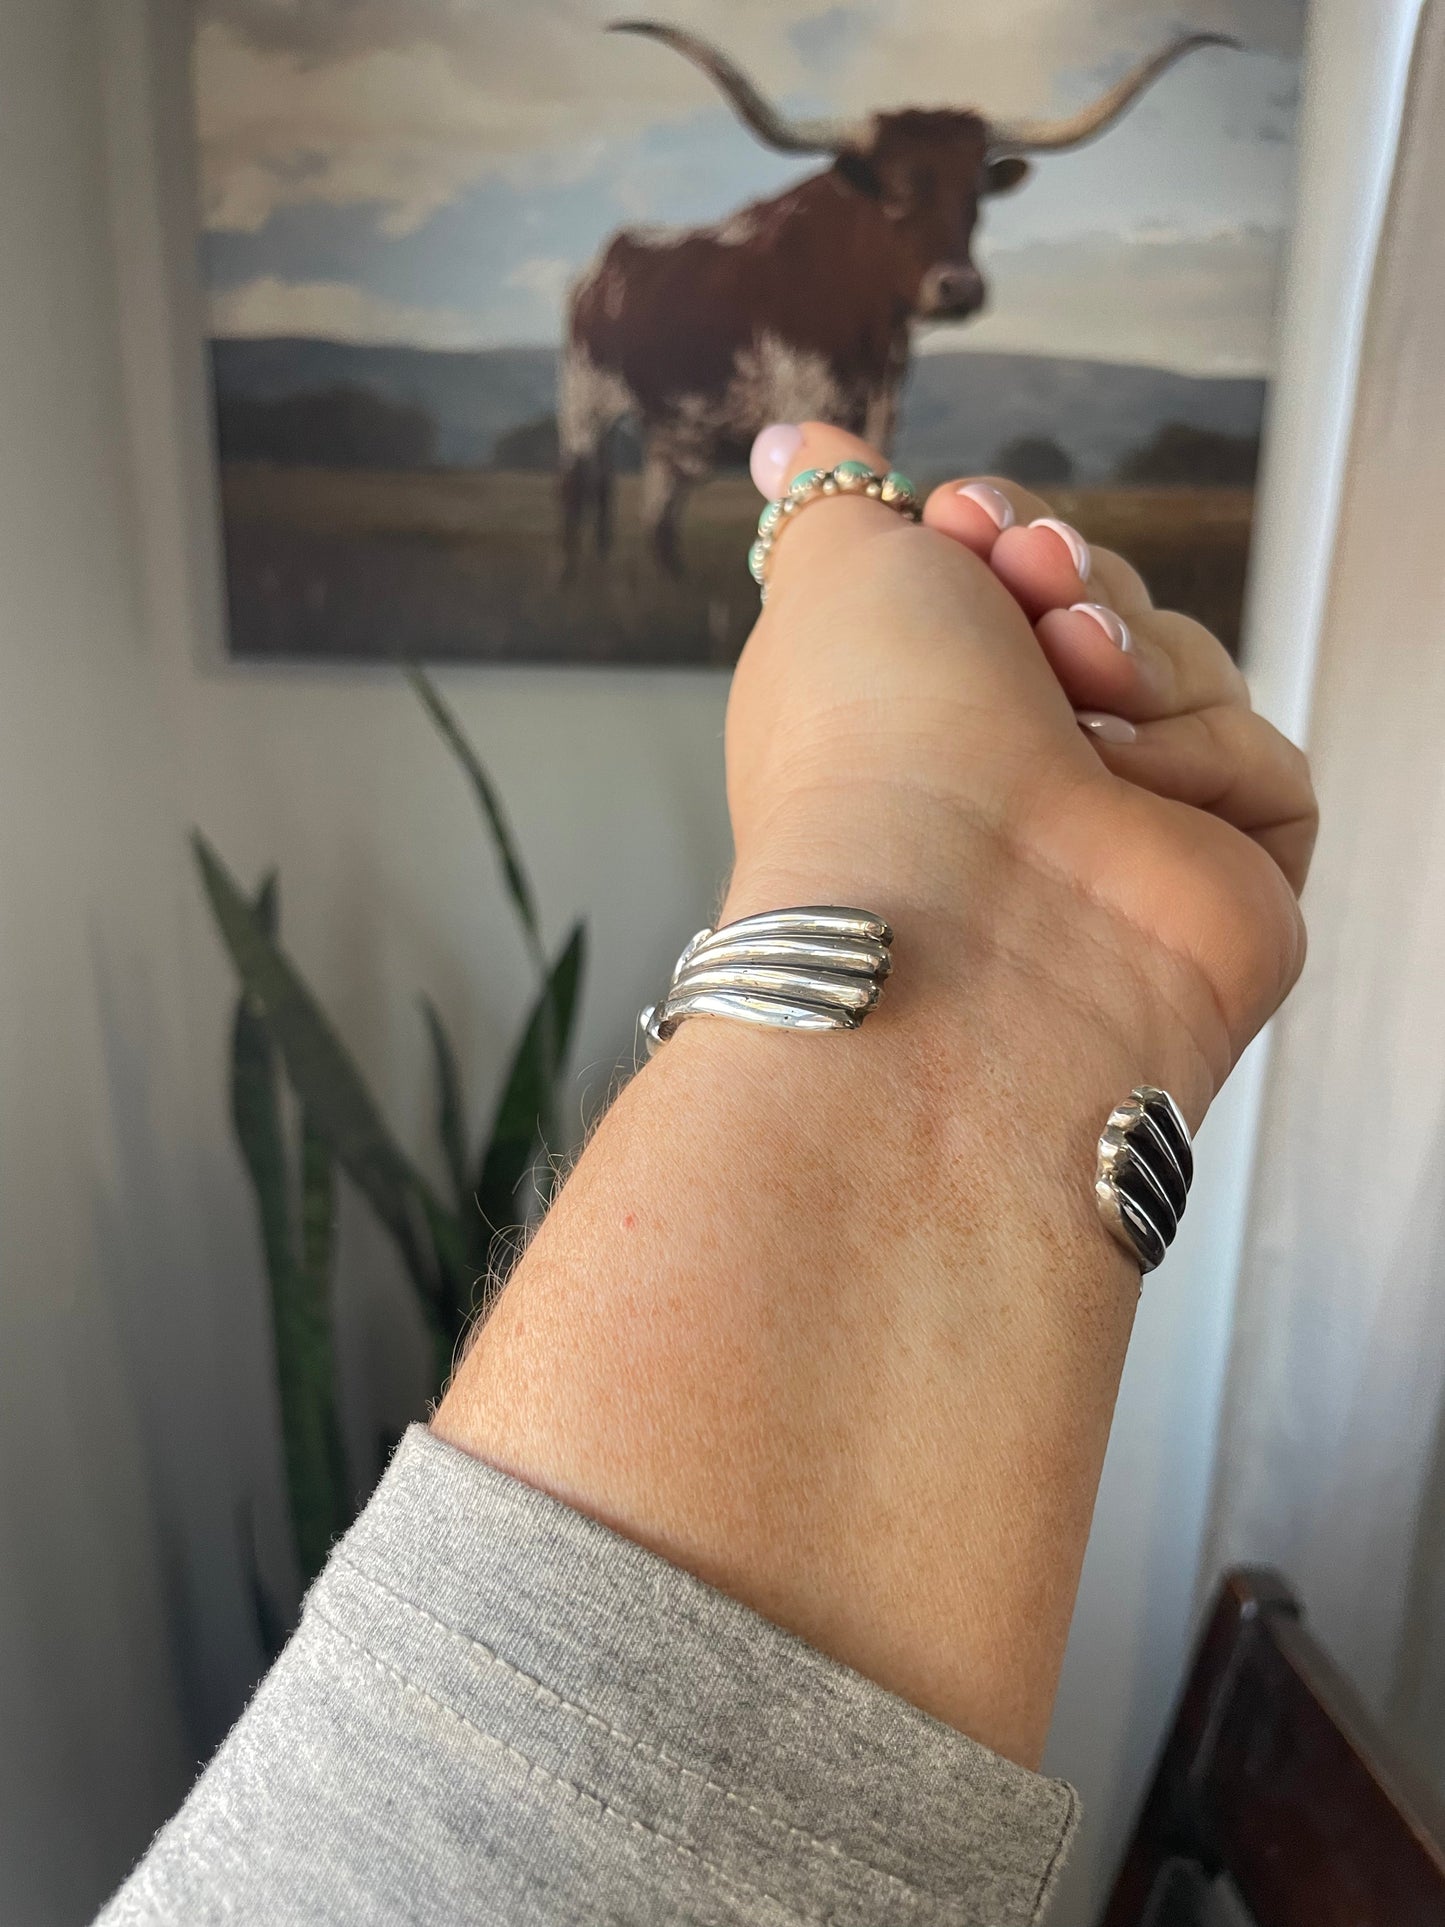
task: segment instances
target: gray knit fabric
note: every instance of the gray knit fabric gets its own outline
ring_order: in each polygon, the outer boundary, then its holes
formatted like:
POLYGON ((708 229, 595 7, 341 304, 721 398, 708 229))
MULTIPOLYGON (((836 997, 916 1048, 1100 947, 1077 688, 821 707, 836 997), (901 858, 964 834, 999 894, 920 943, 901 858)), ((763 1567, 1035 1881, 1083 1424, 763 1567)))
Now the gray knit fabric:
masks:
POLYGON ((736 1927, 807 1921, 838 1927, 1008 1927, 1037 1920, 1078 1815, 1072 1790, 1007 1763, 629 1541, 415 1428, 308 1598, 301 1627, 178 1814, 100 1917, 99 1927, 136 1923, 415 1923, 563 1927, 694 1922, 736 1927))

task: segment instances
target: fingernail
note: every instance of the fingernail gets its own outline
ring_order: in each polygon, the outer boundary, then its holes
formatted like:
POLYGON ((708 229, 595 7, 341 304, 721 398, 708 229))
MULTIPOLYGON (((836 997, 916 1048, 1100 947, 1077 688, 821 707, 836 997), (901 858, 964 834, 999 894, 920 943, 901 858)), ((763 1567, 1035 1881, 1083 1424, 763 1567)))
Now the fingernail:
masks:
POLYGON ((1076 719, 1079 725, 1097 740, 1112 745, 1133 744, 1137 738, 1137 731, 1134 725, 1122 717, 1105 712, 1077 712, 1076 719))
POLYGON ((1012 526, 1016 519, 1015 512, 1011 503, 1001 491, 986 483, 972 482, 958 487, 957 494, 973 501, 987 513, 1001 531, 1012 526))
POLYGON ((790 478, 789 467, 803 440, 802 430, 794 424, 776 423, 763 428, 754 440, 750 455, 750 472, 757 489, 768 499, 777 499, 783 494, 790 478))
POLYGON ((1083 615, 1091 619, 1120 651, 1131 652, 1134 648, 1134 640, 1128 626, 1119 615, 1107 606, 1089 602, 1081 602, 1071 605, 1070 612, 1083 615))
POLYGON ((1063 521, 1048 517, 1035 519, 1029 526, 1033 528, 1043 528, 1052 531, 1066 544, 1080 580, 1088 581, 1091 571, 1091 554, 1088 544, 1075 528, 1063 521))

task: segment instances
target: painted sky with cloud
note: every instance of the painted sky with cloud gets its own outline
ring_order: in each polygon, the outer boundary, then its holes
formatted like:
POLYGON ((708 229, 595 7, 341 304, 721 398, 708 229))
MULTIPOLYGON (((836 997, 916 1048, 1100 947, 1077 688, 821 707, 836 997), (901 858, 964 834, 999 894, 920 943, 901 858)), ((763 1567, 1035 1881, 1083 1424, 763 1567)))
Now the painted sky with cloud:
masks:
MULTIPOLYGON (((740 128, 702 77, 665 48, 602 32, 610 0, 199 0, 195 68, 204 200, 204 264, 218 334, 304 333, 450 347, 556 340, 564 284, 620 223, 708 221, 810 169, 767 152, 740 128)), ((1305 0, 1198 0, 1180 9, 1138 0, 1017 0, 1006 10, 969 0, 672 0, 660 17, 707 31, 792 109, 852 113, 899 104, 974 104, 1001 115, 1069 110, 1181 25, 1234 31, 1249 51, 1199 53, 1163 81, 1115 131, 1089 149, 1044 161, 1023 191, 990 205, 977 251, 993 286, 990 312, 965 328, 934 329, 924 349, 972 346, 1138 360, 1202 371, 1258 372, 1267 366, 1273 293, 1290 213, 1293 117, 1305 0)))

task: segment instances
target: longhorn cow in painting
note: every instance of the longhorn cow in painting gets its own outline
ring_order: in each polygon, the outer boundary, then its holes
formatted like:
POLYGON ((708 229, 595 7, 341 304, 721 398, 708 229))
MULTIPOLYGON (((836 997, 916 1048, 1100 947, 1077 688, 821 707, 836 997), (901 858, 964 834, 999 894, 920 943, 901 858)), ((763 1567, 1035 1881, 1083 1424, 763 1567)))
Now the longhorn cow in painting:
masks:
POLYGON ((726 461, 740 460, 758 429, 772 420, 828 419, 887 449, 916 322, 963 321, 985 304, 986 287, 970 251, 981 199, 1016 188, 1030 170, 1026 155, 1074 148, 1111 127, 1153 79, 1195 47, 1238 44, 1216 33, 1178 37, 1078 114, 1049 122, 997 123, 972 110, 899 109, 854 122, 788 119, 725 55, 696 35, 650 21, 626 21, 612 29, 646 36, 680 53, 714 82, 745 127, 767 146, 783 153, 829 156, 829 165, 783 192, 742 208, 715 225, 678 231, 627 229, 615 235, 570 290, 558 403, 564 549, 568 567, 575 565, 590 510, 600 553, 611 541, 611 432, 624 417, 636 420, 643 442, 642 516, 653 553, 667 571, 680 569, 679 516, 686 490, 726 461))

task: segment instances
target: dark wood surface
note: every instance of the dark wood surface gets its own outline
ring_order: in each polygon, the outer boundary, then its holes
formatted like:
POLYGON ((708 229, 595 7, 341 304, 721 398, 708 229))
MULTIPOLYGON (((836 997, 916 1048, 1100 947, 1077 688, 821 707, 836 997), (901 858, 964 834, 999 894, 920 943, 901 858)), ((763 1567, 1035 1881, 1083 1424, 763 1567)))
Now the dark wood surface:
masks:
POLYGON ((1258 1927, 1445 1927, 1445 1809, 1395 1755, 1359 1698, 1304 1627, 1300 1606, 1282 1578, 1265 1569, 1239 1569, 1226 1575, 1193 1663, 1152 1785, 1099 1927, 1150 1927, 1179 1881, 1181 1863, 1208 1876, 1227 1872, 1258 1927))

